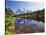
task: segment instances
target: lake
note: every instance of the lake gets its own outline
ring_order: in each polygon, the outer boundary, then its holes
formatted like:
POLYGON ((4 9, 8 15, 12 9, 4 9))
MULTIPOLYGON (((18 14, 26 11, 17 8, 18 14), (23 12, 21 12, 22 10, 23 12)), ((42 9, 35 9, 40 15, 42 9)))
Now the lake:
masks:
MULTIPOLYGON (((24 33, 33 33, 29 30, 34 29, 38 30, 35 32, 44 32, 44 22, 36 20, 30 19, 18 18, 16 18, 15 23, 16 29, 18 27, 18 29, 20 25, 21 29, 23 28, 25 29, 26 28, 26 32, 24 33), (27 30, 28 30, 28 31, 27 32, 27 30), (25 27, 25 28, 24 28, 24 27, 25 27)), ((19 28, 19 30, 20 30, 20 29, 19 28)), ((17 31, 18 30, 16 30, 16 31, 17 31)))

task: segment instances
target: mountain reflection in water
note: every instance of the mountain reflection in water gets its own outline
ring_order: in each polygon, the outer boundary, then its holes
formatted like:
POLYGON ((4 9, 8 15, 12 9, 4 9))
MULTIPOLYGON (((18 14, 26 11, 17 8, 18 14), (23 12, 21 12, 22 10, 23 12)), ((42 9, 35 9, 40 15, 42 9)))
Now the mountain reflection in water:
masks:
MULTIPOLYGON (((24 26, 26 26, 25 29, 27 27, 31 29, 32 26, 33 29, 37 29, 39 33, 40 32, 43 32, 44 30, 44 22, 38 21, 31 19, 25 19, 21 18, 16 18, 15 25, 17 27, 19 27, 21 24, 22 29, 24 26), (23 27, 22 26, 23 24, 23 27)), ((26 31, 26 33, 30 33, 32 32, 27 32, 30 30, 26 31)), ((17 31, 17 30, 16 29, 16 31, 17 31)), ((19 33, 20 33, 20 32, 19 31, 19 33)))

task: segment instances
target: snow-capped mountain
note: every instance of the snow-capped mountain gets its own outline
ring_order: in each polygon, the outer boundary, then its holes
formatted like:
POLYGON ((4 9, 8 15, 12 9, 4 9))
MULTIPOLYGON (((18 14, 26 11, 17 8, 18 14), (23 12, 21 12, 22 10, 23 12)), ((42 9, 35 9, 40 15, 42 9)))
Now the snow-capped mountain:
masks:
POLYGON ((21 8, 17 10, 16 13, 16 14, 20 14, 29 13, 33 12, 30 10, 28 10, 24 8, 21 8))

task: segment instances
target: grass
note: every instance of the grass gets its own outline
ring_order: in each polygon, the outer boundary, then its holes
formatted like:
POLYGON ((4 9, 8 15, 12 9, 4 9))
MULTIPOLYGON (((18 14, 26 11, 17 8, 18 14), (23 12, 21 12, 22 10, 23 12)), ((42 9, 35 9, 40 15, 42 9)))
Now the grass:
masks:
POLYGON ((15 17, 14 17, 10 15, 5 15, 5 35, 11 35, 14 31, 14 23, 15 17))

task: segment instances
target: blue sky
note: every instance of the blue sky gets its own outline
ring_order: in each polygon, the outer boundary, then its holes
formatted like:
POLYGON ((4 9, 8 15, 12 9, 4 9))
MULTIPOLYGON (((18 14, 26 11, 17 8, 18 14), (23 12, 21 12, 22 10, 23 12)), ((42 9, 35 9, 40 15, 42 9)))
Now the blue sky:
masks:
POLYGON ((25 9, 34 11, 39 9, 43 9, 44 7, 44 3, 40 2, 33 2, 21 1, 6 1, 6 7, 11 9, 15 12, 17 9, 21 8, 25 8, 25 9))

